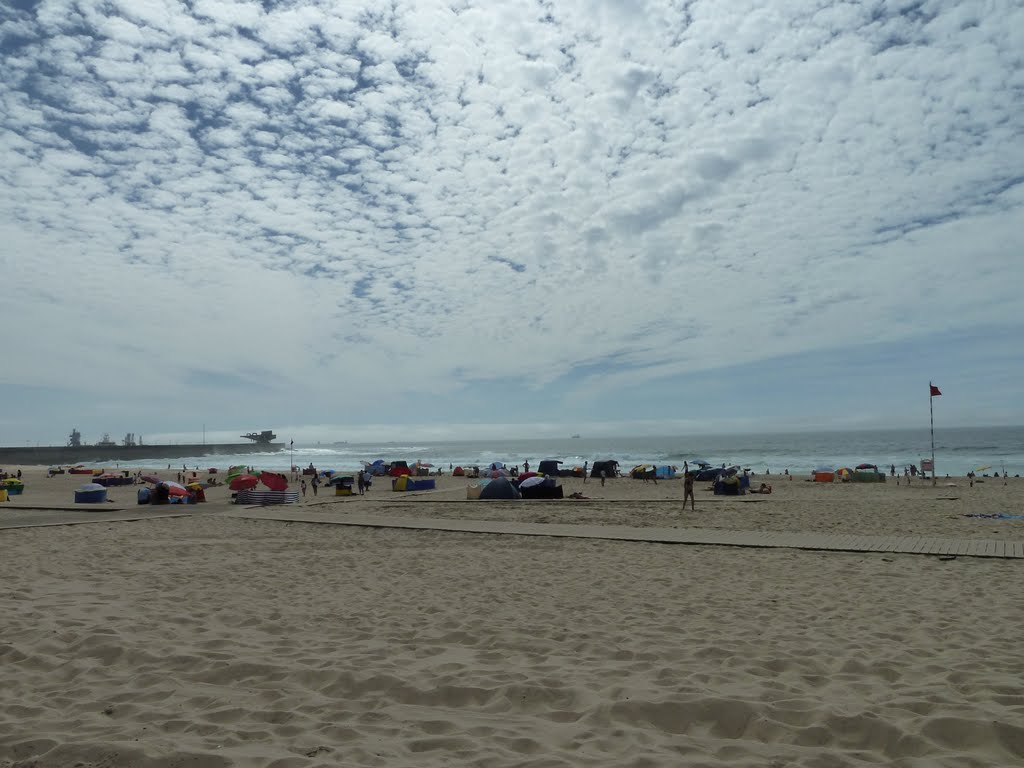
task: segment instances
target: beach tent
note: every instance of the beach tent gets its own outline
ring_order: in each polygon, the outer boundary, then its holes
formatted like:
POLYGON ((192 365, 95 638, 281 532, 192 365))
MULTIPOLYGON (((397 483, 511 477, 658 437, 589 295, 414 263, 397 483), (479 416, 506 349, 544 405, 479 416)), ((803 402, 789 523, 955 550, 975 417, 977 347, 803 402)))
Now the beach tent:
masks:
POLYGON ((465 472, 461 466, 456 466, 452 472, 453 476, 460 476, 458 477, 464 476, 465 472))
POLYGON ((858 466, 857 470, 852 473, 851 480, 857 483, 877 483, 886 481, 886 475, 873 467, 864 469, 858 466))
POLYGON ((363 461, 364 471, 374 476, 382 476, 387 474, 387 467, 383 459, 378 459, 371 462, 363 461))
POLYGON ((835 481, 835 472, 833 468, 828 466, 823 465, 814 469, 812 474, 814 482, 831 483, 835 481))
POLYGON ((423 491, 436 489, 436 480, 433 478, 415 479, 411 476, 407 475, 403 475, 392 479, 392 491, 423 491))
POLYGON ((189 496, 189 490, 184 486, 174 481, 164 481, 160 484, 167 488, 169 496, 176 497, 185 497, 189 496))
POLYGON ((94 478, 94 482, 106 487, 134 485, 134 478, 121 475, 117 475, 112 473, 104 473, 94 478))
POLYGON ((704 466, 693 472, 696 481, 702 482, 709 481, 713 481, 718 478, 719 475, 725 475, 726 471, 724 468, 708 466, 704 466))
POLYGON ((159 483, 153 488, 149 497, 149 503, 156 505, 168 504, 170 497, 168 486, 163 483, 159 483))
POLYGON ((488 482, 481 490, 479 498, 482 500, 502 500, 517 499, 521 498, 521 494, 506 477, 497 477, 488 482))
POLYGON ((635 479, 669 479, 675 477, 675 468, 669 465, 655 465, 643 464, 634 467, 630 471, 630 476, 635 479))
POLYGON ((551 459, 545 459, 540 461, 536 469, 538 474, 543 475, 560 476, 560 469, 559 467, 563 462, 559 460, 551 459))
POLYGON ((79 487, 74 493, 74 499, 75 503, 101 503, 107 501, 107 490, 104 486, 93 483, 88 483, 79 487))
POLYGON ((331 479, 327 485, 335 487, 335 496, 350 496, 354 493, 353 488, 355 484, 355 480, 353 476, 336 474, 331 479))
POLYGON ((645 479, 656 478, 656 468, 652 465, 642 464, 633 467, 628 474, 634 479, 645 479))
POLYGON ((743 495, 750 489, 750 477, 745 473, 741 475, 734 471, 724 470, 724 474, 720 474, 715 481, 713 488, 715 495, 743 495))
POLYGON ((607 478, 614 478, 617 474, 619 462, 615 460, 603 460, 601 461, 595 461, 591 469, 590 478, 600 478, 603 470, 607 478))
POLYGON ((564 498, 562 485, 558 485, 553 477, 535 476, 519 482, 519 490, 523 499, 559 499, 564 498))

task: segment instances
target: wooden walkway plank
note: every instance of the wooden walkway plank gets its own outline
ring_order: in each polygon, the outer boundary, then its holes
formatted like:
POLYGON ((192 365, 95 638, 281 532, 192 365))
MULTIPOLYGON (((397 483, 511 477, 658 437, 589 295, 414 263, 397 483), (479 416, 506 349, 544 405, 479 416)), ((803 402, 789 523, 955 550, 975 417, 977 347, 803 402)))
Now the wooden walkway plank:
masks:
POLYGON ((381 517, 370 514, 354 514, 330 518, 285 510, 265 509, 227 513, 232 517, 364 527, 492 534, 582 538, 671 544, 724 546, 854 552, 887 552, 911 554, 936 554, 1024 559, 1024 542, 947 538, 913 535, 880 536, 851 533, 823 534, 804 532, 733 530, 709 528, 638 528, 622 525, 614 526, 530 523, 434 518, 417 518, 381 517))
POLYGON ((977 540, 975 541, 969 541, 966 553, 969 556, 985 557, 988 542, 985 540, 977 540))

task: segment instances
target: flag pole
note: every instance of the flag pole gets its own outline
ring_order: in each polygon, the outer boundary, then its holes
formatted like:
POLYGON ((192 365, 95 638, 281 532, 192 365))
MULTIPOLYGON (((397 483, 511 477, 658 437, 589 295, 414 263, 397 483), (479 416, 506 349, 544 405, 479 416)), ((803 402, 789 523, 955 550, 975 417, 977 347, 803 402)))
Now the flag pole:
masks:
POLYGON ((933 408, 934 392, 932 383, 929 381, 929 391, 930 395, 929 399, 930 409, 930 422, 931 444, 932 472, 933 486, 936 485, 935 448, 934 450, 934 425, 933 408))

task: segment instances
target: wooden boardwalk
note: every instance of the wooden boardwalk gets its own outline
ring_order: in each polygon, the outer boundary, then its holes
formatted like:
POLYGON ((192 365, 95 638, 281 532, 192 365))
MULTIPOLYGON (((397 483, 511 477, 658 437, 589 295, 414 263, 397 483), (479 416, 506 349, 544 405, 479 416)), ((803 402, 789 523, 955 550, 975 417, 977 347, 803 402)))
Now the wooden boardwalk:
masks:
POLYGON ((278 507, 274 509, 247 509, 229 512, 228 516, 239 518, 335 525, 488 534, 563 537, 691 545, 713 545, 758 548, 786 548, 817 551, 868 552, 1017 559, 1024 559, 1024 541, 927 537, 923 536, 884 536, 763 531, 744 531, 692 528, 643 528, 624 526, 579 525, 427 518, 406 518, 357 514, 328 516, 278 507))

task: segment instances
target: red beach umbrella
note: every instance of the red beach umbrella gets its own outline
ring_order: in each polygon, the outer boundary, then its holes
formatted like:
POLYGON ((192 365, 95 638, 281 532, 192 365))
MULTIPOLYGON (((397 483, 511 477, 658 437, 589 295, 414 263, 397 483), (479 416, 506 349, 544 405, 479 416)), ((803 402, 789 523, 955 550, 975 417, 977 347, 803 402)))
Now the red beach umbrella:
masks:
POLYGON ((272 491, 283 491, 287 489, 288 485, 287 478, 283 475, 265 471, 261 473, 259 480, 272 491))
POLYGON ((253 488, 259 483, 260 479, 254 475, 246 474, 245 474, 234 477, 229 484, 229 488, 234 491, 243 490, 249 490, 253 488))

